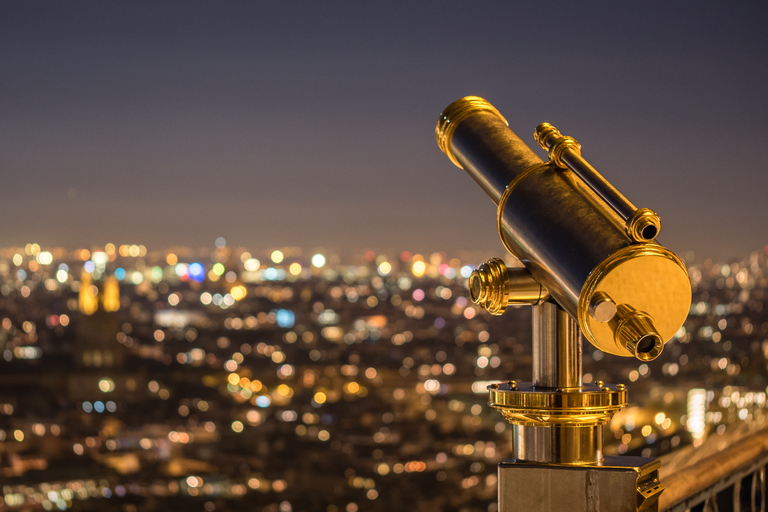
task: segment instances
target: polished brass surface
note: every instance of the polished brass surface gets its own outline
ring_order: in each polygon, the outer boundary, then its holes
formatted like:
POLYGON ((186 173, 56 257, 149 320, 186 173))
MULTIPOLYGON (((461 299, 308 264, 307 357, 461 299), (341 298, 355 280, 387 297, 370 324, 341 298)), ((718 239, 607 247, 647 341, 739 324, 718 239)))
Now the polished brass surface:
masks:
POLYGON ((505 383, 499 384, 497 388, 489 388, 489 404, 500 412, 509 422, 517 425, 546 426, 560 425, 565 426, 584 426, 605 424, 617 411, 627 405, 627 389, 620 390, 614 385, 609 384, 599 387, 593 384, 587 384, 575 389, 562 389, 537 387, 530 383, 517 382, 515 390, 505 383))
POLYGON ((500 315, 505 311, 508 304, 507 298, 509 294, 509 274, 505 263, 501 259, 495 258, 481 265, 477 269, 472 272, 469 281, 470 299, 476 304, 494 315, 500 315))
POLYGON ((509 289, 507 301, 509 305, 535 305, 540 304, 550 299, 548 292, 539 282, 534 279, 526 269, 522 268, 507 268, 509 284, 509 289))
POLYGON ((622 304, 618 306, 614 330, 616 343, 622 345, 638 359, 646 361, 652 360, 659 356, 663 349, 663 343, 649 315, 622 304))
POLYGON ((464 119, 474 114, 481 113, 489 113, 496 116, 508 126, 508 123, 495 107, 482 98, 474 96, 467 96, 449 105, 441 115, 440 119, 436 128, 436 138, 439 147, 451 160, 457 167, 463 167, 453 154, 451 146, 451 139, 456 126, 464 119))
POLYGON ((493 258, 473 271, 469 279, 470 299, 477 305, 494 315, 500 315, 505 311, 507 306, 513 304, 520 305, 524 304, 535 305, 549 299, 549 293, 522 268, 508 268, 500 258, 493 258))
POLYGON ((602 425, 575 426, 541 426, 513 425, 512 432, 512 457, 519 461, 553 464, 580 465, 597 463, 603 459, 602 449, 603 443, 603 430, 602 425))
MULTIPOLYGON (((690 307, 691 289, 686 267, 671 251, 657 244, 638 244, 629 246, 615 253, 599 265, 590 275, 581 292, 578 314, 579 322, 585 337, 599 349, 612 354, 638 357, 638 353, 627 347, 628 343, 638 345, 644 336, 658 336, 663 344, 669 341, 685 320, 690 307), (620 335, 617 330, 620 325, 616 322, 599 322, 589 312, 589 306, 596 293, 602 293, 610 297, 619 307, 624 306, 643 313, 653 328, 640 331, 623 329, 620 335), (654 285, 649 287, 647 280, 651 275, 654 285), (626 336, 635 336, 630 341, 626 336)), ((658 355, 663 347, 659 347, 657 352, 641 353, 640 359, 647 360, 650 354, 658 355)))
POLYGON ((641 242, 654 240, 659 234, 661 227, 660 218, 653 210, 646 208, 640 208, 633 212, 631 216, 627 219, 626 228, 627 234, 632 240, 641 242))
POLYGON ((614 457, 608 456, 598 463, 575 467, 571 465, 524 462, 512 459, 501 462, 498 469, 499 494, 498 498, 499 512, 658 512, 660 496, 665 486, 659 482, 659 459, 636 457, 614 457))
POLYGON ((581 146, 576 140, 571 137, 562 135, 558 129, 549 123, 541 123, 535 130, 533 135, 535 141, 539 144, 541 148, 547 150, 551 161, 557 166, 561 168, 568 168, 567 164, 562 159, 564 152, 569 151, 576 155, 581 155, 581 146))
POLYGON ((582 384, 581 349, 580 336, 577 322, 568 315, 562 308, 551 302, 546 302, 533 307, 532 321, 533 325, 533 383, 535 387, 564 388, 580 388, 582 384))

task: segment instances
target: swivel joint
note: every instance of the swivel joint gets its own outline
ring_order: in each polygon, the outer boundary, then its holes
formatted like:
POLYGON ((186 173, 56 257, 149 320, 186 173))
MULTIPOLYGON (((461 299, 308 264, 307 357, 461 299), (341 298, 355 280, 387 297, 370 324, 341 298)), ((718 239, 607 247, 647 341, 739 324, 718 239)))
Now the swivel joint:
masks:
POLYGON ((534 305, 539 304, 549 299, 549 295, 545 288, 532 277, 524 268, 508 268, 500 258, 493 258, 473 271, 469 279, 469 288, 471 301, 486 310, 493 315, 501 315, 506 309, 508 305, 534 305))

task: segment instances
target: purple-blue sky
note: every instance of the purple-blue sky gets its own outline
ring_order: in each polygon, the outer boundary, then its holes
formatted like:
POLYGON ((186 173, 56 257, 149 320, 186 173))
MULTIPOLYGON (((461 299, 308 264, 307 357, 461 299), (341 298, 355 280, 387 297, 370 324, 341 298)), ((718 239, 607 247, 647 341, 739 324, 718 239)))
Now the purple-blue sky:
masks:
POLYGON ((663 218, 661 242, 681 253, 694 249, 698 259, 739 257, 768 243, 768 167, 765 150, 768 139, 768 2, 725 2, 361 2, 54 2, 0 3, 0 247, 30 242, 71 247, 107 243, 143 243, 154 250, 177 244, 206 246, 222 235, 232 244, 258 249, 285 245, 342 249, 487 250, 490 256, 504 253, 495 231, 495 206, 464 172, 453 166, 434 144, 434 128, 439 112, 453 100, 472 93, 492 101, 527 143, 536 124, 547 120, 582 143, 584 156, 635 204, 655 209, 663 218))

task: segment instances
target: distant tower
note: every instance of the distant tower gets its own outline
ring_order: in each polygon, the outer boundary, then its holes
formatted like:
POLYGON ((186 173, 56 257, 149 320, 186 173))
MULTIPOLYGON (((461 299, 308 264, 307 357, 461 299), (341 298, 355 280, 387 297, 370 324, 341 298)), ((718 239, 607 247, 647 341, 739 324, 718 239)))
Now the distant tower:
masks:
POLYGON ((108 257, 105 253, 96 252, 91 256, 94 263, 91 273, 84 271, 81 276, 78 303, 79 314, 76 321, 73 355, 75 370, 68 375, 69 398, 74 401, 119 400, 136 401, 135 391, 143 386, 146 380, 145 376, 126 366, 128 348, 117 340, 121 325, 120 306, 120 295, 118 279, 114 275, 106 276, 108 257))
POLYGON ((117 369, 122 368, 126 354, 126 348, 118 342, 116 337, 119 330, 119 319, 116 313, 120 307, 119 285, 117 280, 114 276, 110 276, 95 284, 91 274, 87 272, 82 272, 78 303, 81 315, 77 322, 74 356, 75 356, 75 365, 81 368, 110 368, 117 369))
POLYGON ((79 292, 79 308, 80 312, 86 315, 93 315, 101 306, 104 311, 109 312, 115 312, 119 310, 120 306, 119 285, 116 276, 110 276, 105 279, 101 288, 94 284, 90 273, 83 271, 81 278, 81 284, 79 292))

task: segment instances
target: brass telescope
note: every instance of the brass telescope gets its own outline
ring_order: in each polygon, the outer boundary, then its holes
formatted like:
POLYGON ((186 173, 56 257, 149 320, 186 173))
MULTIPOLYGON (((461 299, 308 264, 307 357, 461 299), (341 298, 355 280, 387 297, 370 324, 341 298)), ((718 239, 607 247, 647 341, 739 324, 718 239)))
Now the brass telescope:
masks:
POLYGON ((509 304, 533 305, 533 380, 529 384, 511 380, 489 386, 490 402, 513 426, 513 458, 499 464, 499 512, 564 510, 592 512, 657 510, 662 486, 658 483, 658 460, 638 457, 604 457, 602 453, 603 425, 628 402, 624 384, 582 383, 580 333, 602 352, 648 361, 656 358, 683 323, 691 305, 691 290, 685 265, 672 252, 655 241, 661 227, 659 216, 648 208, 636 208, 581 156, 581 145, 546 122, 537 127, 533 136, 550 158, 543 162, 510 128, 498 110, 482 98, 469 96, 450 104, 439 117, 436 129, 437 144, 453 163, 466 171, 497 205, 497 225, 503 246, 524 265, 524 269, 510 269, 497 257, 479 266, 469 278, 470 299, 494 315, 502 314, 509 304))

